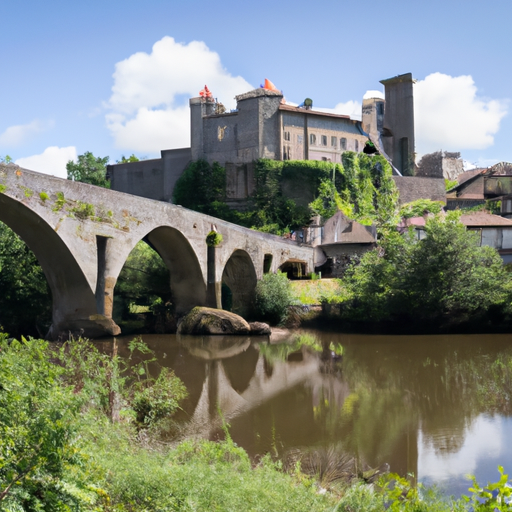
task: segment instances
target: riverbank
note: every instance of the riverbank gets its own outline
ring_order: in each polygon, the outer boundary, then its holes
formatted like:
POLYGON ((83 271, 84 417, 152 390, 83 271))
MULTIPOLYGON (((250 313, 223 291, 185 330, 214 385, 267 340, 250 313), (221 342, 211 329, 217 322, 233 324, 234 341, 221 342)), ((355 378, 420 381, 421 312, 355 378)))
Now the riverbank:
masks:
POLYGON ((292 306, 288 320, 290 327, 297 327, 312 328, 327 331, 331 330, 348 333, 414 335, 429 334, 496 334, 512 332, 512 319, 502 314, 501 310, 497 308, 471 314, 434 315, 428 318, 412 317, 405 311, 400 315, 394 318, 377 321, 370 318, 358 319, 352 312, 354 304, 350 301, 340 302, 339 297, 343 295, 343 288, 342 281, 338 279, 321 279, 317 280, 290 281, 293 299, 296 303, 304 306, 292 306))
MULTIPOLYGON (((176 444, 163 442, 162 432, 173 430, 172 417, 161 417, 162 422, 154 421, 163 399, 173 398, 156 392, 160 377, 150 378, 146 368, 157 363, 152 353, 140 343, 129 348, 139 352, 130 364, 135 373, 127 374, 114 345, 109 354, 100 354, 92 343, 77 339, 59 348, 40 340, 31 340, 19 343, 0 336, 0 371, 2 386, 0 394, 0 453, 4 462, 0 470, 0 499, 4 510, 44 510, 71 509, 79 511, 225 511, 341 511, 428 510, 466 510, 464 503, 442 498, 436 492, 413 488, 407 480, 394 475, 376 486, 352 478, 333 485, 329 480, 329 471, 340 462, 339 457, 317 460, 311 474, 306 474, 306 465, 299 462, 286 466, 264 453, 256 460, 232 441, 229 427, 224 422, 223 437, 217 441, 186 439, 176 444), (142 419, 137 413, 141 401, 155 413, 142 419)), ((373 475, 363 474, 359 477, 368 479, 373 475)))

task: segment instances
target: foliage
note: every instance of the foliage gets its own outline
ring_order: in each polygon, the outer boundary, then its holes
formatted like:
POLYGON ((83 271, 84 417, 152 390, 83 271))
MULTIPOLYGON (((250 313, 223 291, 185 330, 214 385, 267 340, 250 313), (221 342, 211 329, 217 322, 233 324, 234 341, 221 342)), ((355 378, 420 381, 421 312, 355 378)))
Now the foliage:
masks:
POLYGON ((208 234, 206 238, 206 244, 211 247, 214 247, 218 245, 222 242, 223 238, 221 234, 217 232, 212 230, 208 234))
POLYGON ((129 345, 131 361, 136 352, 150 356, 130 368, 130 373, 134 376, 129 395, 130 402, 136 414, 137 422, 141 425, 153 425, 157 422, 173 414, 179 408, 179 404, 188 394, 186 389, 180 379, 175 376, 174 372, 166 368, 161 368, 157 378, 153 377, 150 370, 150 365, 156 363, 156 357, 140 339, 131 340, 129 345))
POLYGON ((504 315, 510 303, 510 280, 503 268, 501 259, 495 250, 489 247, 479 247, 475 234, 467 230, 459 220, 460 212, 450 212, 445 216, 437 216, 426 221, 426 238, 418 242, 412 237, 412 232, 401 237, 398 233, 389 233, 378 248, 364 255, 359 266, 349 269, 345 281, 349 299, 344 302, 343 314, 346 319, 379 321, 403 318, 429 319, 437 317, 451 316, 453 320, 467 318, 471 315, 492 313, 504 315))
POLYGON ((404 204, 400 209, 400 217, 403 218, 421 217, 427 214, 432 214, 436 215, 440 213, 443 209, 444 204, 440 201, 433 201, 429 199, 420 199, 404 204))
POLYGON ((0 500, 9 510, 64 510, 63 506, 76 507, 78 500, 74 494, 75 485, 64 485, 70 466, 80 463, 80 458, 73 446, 79 402, 69 387, 59 385, 58 379, 63 372, 62 368, 50 362, 48 355, 48 344, 40 340, 6 342, 6 338, 0 335, 0 500))
POLYGON ((132 153, 129 157, 124 157, 126 156, 122 155, 121 160, 117 160, 116 163, 120 164, 137 162, 141 160, 140 159, 132 153))
POLYGON ((51 316, 52 304, 51 293, 44 274, 34 254, 14 232, 4 224, 0 222, 0 331, 4 330, 15 336, 24 335, 45 335, 51 322, 51 316))
POLYGON ((7 164, 12 162, 13 161, 11 157, 8 155, 7 155, 4 157, 3 158, 0 154, 0 163, 4 163, 7 164))
POLYGON ((256 288, 256 298, 255 302, 257 314, 263 319, 273 324, 278 324, 284 321, 287 315, 288 307, 292 302, 292 298, 290 284, 286 274, 278 271, 276 274, 269 273, 263 275, 262 281, 258 281, 256 288))
POLYGON ((504 473, 503 467, 499 466, 500 479, 494 483, 488 483, 486 487, 481 487, 477 482, 474 476, 471 477, 473 486, 468 489, 472 493, 471 497, 464 496, 464 499, 472 504, 472 509, 476 512, 512 512, 512 486, 508 481, 508 475, 504 473))
POLYGON ((444 179, 445 183, 445 187, 446 191, 448 191, 458 185, 458 180, 450 180, 446 178, 444 179))
POLYGON ((173 194, 173 202, 202 213, 223 217, 217 214, 224 209, 219 202, 225 200, 225 185, 226 187, 225 169, 215 162, 211 165, 205 160, 199 160, 190 163, 176 183, 173 194))
POLYGON ((255 162, 254 169, 255 191, 248 199, 245 211, 231 210, 226 203, 226 171, 215 162, 211 167, 204 159, 191 163, 176 184, 174 195, 174 203, 264 232, 281 235, 308 225, 312 215, 319 215, 325 220, 340 210, 348 216, 367 224, 375 223, 381 228, 397 224, 398 194, 390 166, 382 156, 344 152, 342 165, 321 161, 281 161, 260 159, 255 162))
MULTIPOLYGON (((189 510, 263 510, 321 511, 334 505, 333 497, 318 495, 311 479, 286 474, 267 457, 254 469, 246 452, 235 445, 228 435, 224 442, 186 441, 173 448, 144 447, 128 419, 112 422, 108 412, 98 405, 97 400, 102 386, 106 388, 105 399, 113 387, 111 382, 117 379, 112 365, 124 368, 117 355, 99 354, 90 343, 80 339, 66 344, 56 352, 45 342, 37 340, 8 343, 4 338, 0 343, 0 495, 2 510, 140 511, 189 510)), ((129 348, 143 360, 125 368, 128 373, 118 383, 124 407, 130 407, 129 400, 138 395, 122 392, 136 386, 145 379, 140 369, 150 370, 153 354, 137 340, 129 348)), ((160 404, 161 398, 152 404, 160 404)))
POLYGON ((150 247, 146 242, 140 241, 133 249, 121 271, 115 286, 114 294, 115 298, 114 307, 114 316, 117 322, 122 323, 132 317, 130 312, 133 305, 146 306, 153 311, 153 321, 165 324, 171 312, 171 294, 169 270, 157 252, 150 247))
POLYGON ((76 163, 71 160, 66 164, 67 174, 67 178, 70 180, 77 181, 107 188, 110 188, 110 183, 106 176, 106 166, 109 160, 108 156, 103 158, 94 156, 91 152, 86 152, 82 155, 79 155, 76 163))

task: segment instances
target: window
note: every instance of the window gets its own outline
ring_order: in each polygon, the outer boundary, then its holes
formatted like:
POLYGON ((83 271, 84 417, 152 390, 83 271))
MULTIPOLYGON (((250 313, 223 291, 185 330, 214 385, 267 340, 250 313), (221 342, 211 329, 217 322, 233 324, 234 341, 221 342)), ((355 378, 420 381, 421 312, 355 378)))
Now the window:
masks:
POLYGON ((331 146, 333 147, 337 147, 337 137, 333 136, 331 136, 331 146))
POLYGON ((285 141, 289 141, 291 140, 290 136, 290 132, 289 131, 285 131, 284 134, 284 139, 285 141))
POLYGON ((316 145, 316 135, 314 134, 310 134, 310 144, 312 145, 316 145))
POLYGON ((358 140, 355 140, 355 151, 358 152, 359 150, 359 144, 358 140))
POLYGON ((377 111, 378 115, 384 115, 384 103, 377 103, 377 111))
POLYGON ((297 143, 299 144, 303 144, 303 136, 301 135, 297 135, 297 143))
POLYGON ((342 150, 346 150, 347 143, 347 139, 345 138, 341 138, 340 141, 340 149, 342 150))
POLYGON ((283 160, 290 160, 290 147, 288 146, 283 146, 283 160))
POLYGON ((321 145, 323 146, 327 146, 327 137, 326 135, 322 135, 321 138, 321 145))

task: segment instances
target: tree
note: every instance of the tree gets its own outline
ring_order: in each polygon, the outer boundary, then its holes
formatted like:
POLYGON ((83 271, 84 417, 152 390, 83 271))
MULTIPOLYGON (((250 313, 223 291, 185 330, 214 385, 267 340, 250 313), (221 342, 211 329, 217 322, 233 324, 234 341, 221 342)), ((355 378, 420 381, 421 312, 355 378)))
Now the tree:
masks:
POLYGON ((122 324, 134 316, 131 312, 134 306, 143 306, 151 312, 151 316, 147 313, 145 317, 153 323, 149 326, 147 320, 145 327, 158 332, 168 332, 172 327, 172 310, 170 280, 169 270, 157 252, 146 243, 141 240, 133 249, 121 271, 116 284, 114 292, 115 299, 114 310, 116 321, 122 324))
POLYGON ((18 236, 7 226, 0 222, 0 329, 14 336, 22 334, 26 335, 45 336, 51 320, 52 299, 50 290, 43 272, 34 254, 18 236))
POLYGON ((5 163, 7 164, 12 162, 12 158, 8 155, 7 155, 4 157, 0 156, 0 163, 5 163))
POLYGON ((80 402, 70 386, 65 388, 58 384, 58 378, 63 372, 62 368, 50 362, 47 342, 35 340, 9 343, 5 336, 0 335, 0 507, 3 511, 2 504, 12 505, 5 510, 66 510, 76 509, 70 486, 62 484, 73 462, 78 462, 76 450, 72 445, 75 427, 74 420, 79 410, 80 402))
POLYGON ((278 271, 276 274, 270 273, 264 274, 262 280, 257 282, 256 293, 256 310, 261 319, 269 322, 274 325, 284 321, 287 315, 288 307, 292 302, 291 286, 286 274, 278 271))
POLYGON ((364 255, 359 266, 350 269, 345 280, 349 300, 345 302, 344 314, 347 319, 360 320, 386 320, 409 319, 424 320, 446 318, 458 321, 496 313, 502 318, 508 312, 511 295, 511 279, 504 269, 500 255, 491 247, 480 247, 475 233, 468 231, 460 221, 460 212, 448 212, 445 216, 439 215, 428 219, 425 227, 426 238, 420 241, 415 240, 412 231, 401 237, 397 232, 389 232, 378 248, 364 255))
POLYGON ((173 200, 175 204, 178 204, 199 212, 216 216, 225 199, 226 176, 225 169, 215 162, 211 165, 205 160, 199 160, 190 163, 176 183, 173 194, 173 200))
POLYGON ((122 154, 121 160, 117 160, 116 163, 121 164, 128 163, 139 162, 140 160, 138 157, 133 154, 128 157, 126 157, 123 155, 122 154))
POLYGON ((76 163, 71 160, 66 164, 67 174, 67 178, 70 180, 82 182, 106 188, 110 188, 110 182, 106 176, 106 165, 109 160, 108 156, 103 158, 94 156, 91 152, 85 152, 84 154, 78 156, 78 162, 76 163))

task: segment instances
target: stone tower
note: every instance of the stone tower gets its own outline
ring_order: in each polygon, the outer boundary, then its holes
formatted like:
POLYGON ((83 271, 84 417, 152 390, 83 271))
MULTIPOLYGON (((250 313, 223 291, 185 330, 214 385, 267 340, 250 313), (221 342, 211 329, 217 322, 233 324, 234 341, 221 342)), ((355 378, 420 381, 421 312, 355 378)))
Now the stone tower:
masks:
POLYGON ((414 175, 414 155, 415 151, 414 126, 413 79, 411 72, 379 82, 385 86, 385 100, 384 121, 381 138, 384 150, 391 159, 395 167, 404 175, 414 175))

